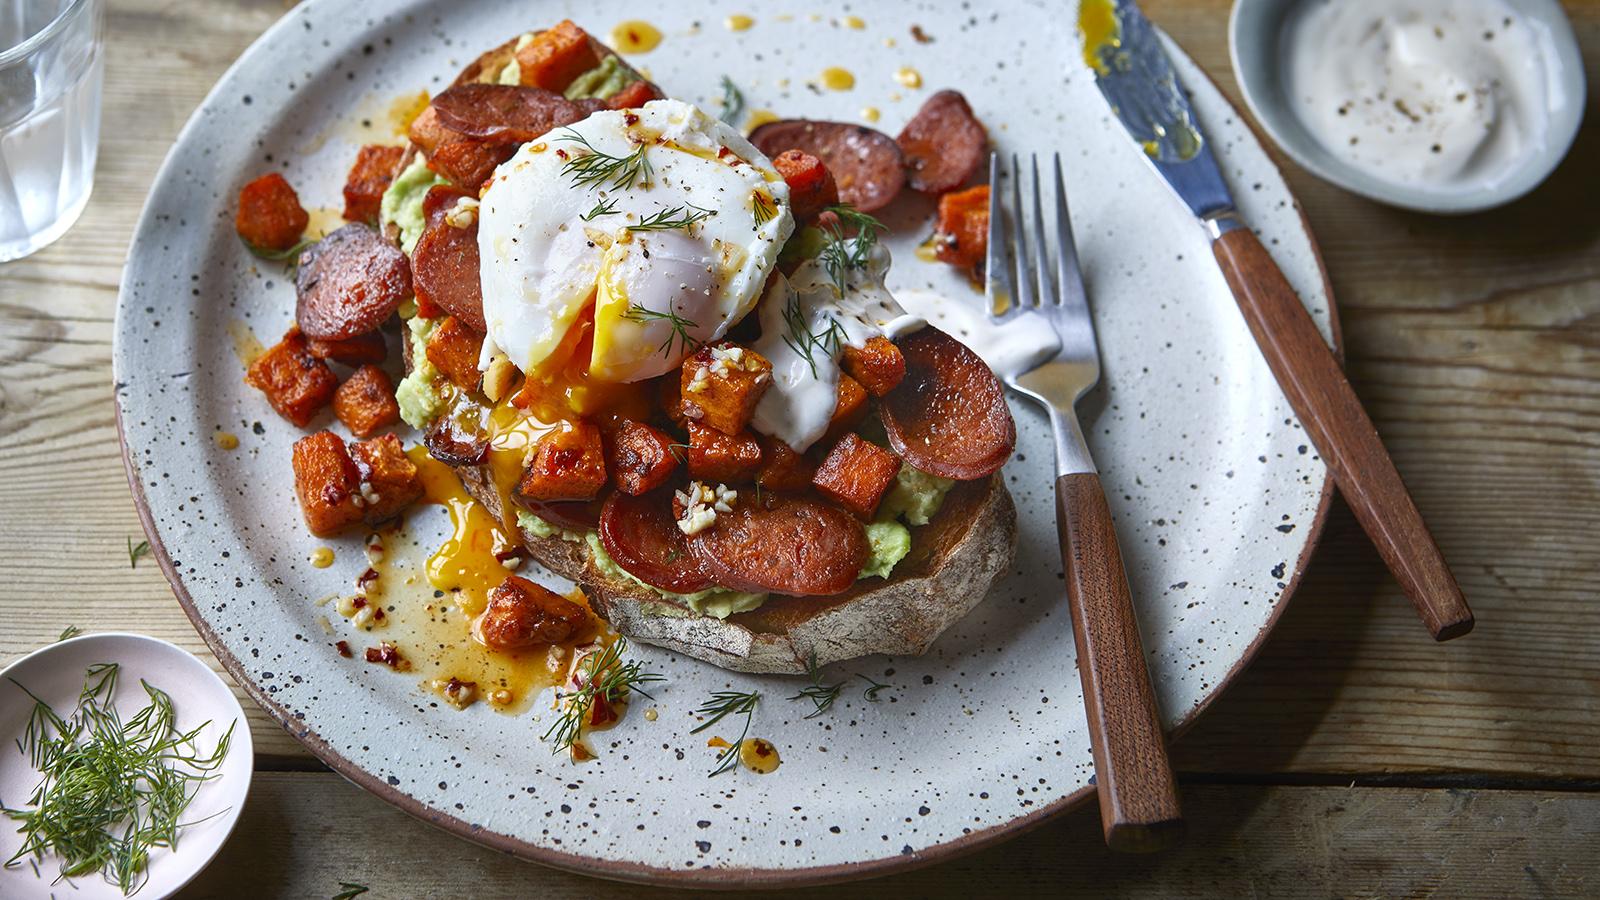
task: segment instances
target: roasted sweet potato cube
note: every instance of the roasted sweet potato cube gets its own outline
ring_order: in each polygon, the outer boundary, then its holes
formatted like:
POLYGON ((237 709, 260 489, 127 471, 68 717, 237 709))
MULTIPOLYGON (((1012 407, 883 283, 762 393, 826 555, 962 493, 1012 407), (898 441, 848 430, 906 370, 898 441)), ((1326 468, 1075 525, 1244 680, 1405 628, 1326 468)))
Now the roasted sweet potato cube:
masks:
POLYGON ((520 83, 561 93, 580 75, 598 66, 600 61, 586 32, 570 20, 565 20, 538 34, 531 41, 516 51, 516 58, 520 66, 520 83))
POLYGON ((658 380, 658 400, 659 406, 673 426, 681 431, 686 429, 688 420, 684 417, 681 401, 681 379, 678 373, 670 372, 658 380))
POLYGON ((661 95, 658 89, 650 82, 643 80, 638 80, 630 83, 605 101, 608 108, 613 109, 626 109, 639 107, 652 100, 661 99, 661 95))
POLYGON ((971 269, 983 262, 986 256, 989 222, 988 210, 990 199, 988 185, 980 185, 964 190, 942 195, 939 200, 937 227, 934 239, 935 255, 939 260, 959 267, 971 269))
POLYGON ((838 389, 838 398, 835 410, 823 438, 823 444, 826 446, 836 441, 846 433, 853 431, 865 416, 867 409, 868 394, 861 384, 849 375, 841 374, 838 389))
POLYGON ((760 444, 754 435, 747 431, 734 435, 728 435, 716 429, 690 421, 689 427, 688 471, 691 477, 699 480, 726 483, 746 482, 754 479, 762 461, 762 452, 760 444))
POLYGON ((765 489, 777 491, 800 491, 810 486, 817 467, 804 455, 796 452, 785 442, 769 436, 760 436, 759 441, 763 451, 763 460, 755 478, 756 483, 765 489))
POLYGON ((728 435, 737 435, 745 429, 762 394, 770 387, 772 367, 767 359, 754 351, 729 341, 720 341, 714 344, 703 345, 683 363, 680 376, 681 410, 686 418, 714 428, 728 435))
POLYGON ((250 182, 241 190, 235 224, 238 234, 255 249, 268 251, 286 251, 298 243, 309 222, 309 215, 300 203, 297 194, 282 175, 274 172, 260 177, 250 182))
POLYGON ((455 385, 466 391, 478 390, 481 377, 478 367, 483 337, 472 330, 454 316, 448 316, 440 323, 429 338, 426 347, 426 358, 455 385))
POLYGON ((459 134, 445 127, 439 119, 437 112, 431 104, 412 120, 408 127, 407 134, 410 141, 415 144, 425 157, 431 158, 442 145, 462 139, 459 134))
POLYGON ((524 498, 534 501, 592 500, 608 482, 602 435, 594 423, 578 419, 548 433, 536 444, 519 485, 519 492, 524 498))
POLYGON ((903 355, 893 342, 883 336, 873 336, 860 348, 845 346, 841 356, 841 367, 848 375, 856 380, 874 397, 882 397, 900 383, 907 371, 903 355))
POLYGON ((404 151, 401 146, 367 145, 361 148, 348 174, 343 190, 345 204, 343 216, 347 221, 377 225, 382 196, 390 185, 404 151))
POLYGON ((649 425, 631 420, 625 420, 606 438, 607 460, 613 481, 618 489, 627 494, 637 496, 661 486, 671 477, 679 462, 678 454, 681 450, 670 435, 649 425))
POLYGON ((363 508, 358 503, 361 474, 341 437, 331 431, 321 431, 299 439, 293 446, 292 455, 295 489, 308 529, 317 536, 330 536, 363 519, 363 508))
POLYGON ((366 522, 375 524, 396 516, 422 495, 423 487, 419 469, 405 453, 398 437, 391 433, 350 445, 350 453, 361 475, 357 500, 366 522))
POLYGON ((783 152, 772 160, 773 165, 783 177, 790 190, 791 211, 797 222, 806 222, 814 218, 828 207, 839 204, 839 195, 837 185, 832 175, 820 159, 799 149, 791 149, 783 152))
POLYGON ((262 391, 277 412, 298 427, 305 427, 332 398, 338 386, 338 378, 327 364, 310 353, 307 340, 297 328, 292 328, 280 342, 264 352, 247 369, 245 379, 248 384, 262 391))
POLYGON ((379 331, 374 331, 344 340, 312 340, 308 342, 308 348, 311 354, 319 359, 330 360, 353 366, 374 363, 381 363, 386 357, 387 348, 383 334, 379 331))
POLYGON ((467 139, 450 141, 439 146, 427 159, 428 168, 447 179, 457 188, 475 195, 499 165, 507 160, 514 154, 518 145, 511 143, 496 143, 467 139))
POLYGON ((884 495, 894 481, 901 466, 900 460, 890 451, 869 442, 852 433, 846 433, 833 447, 817 470, 812 482, 819 492, 862 519, 870 519, 884 495))
POLYGON ((568 640, 589 623, 589 613, 583 606, 525 578, 512 575, 490 592, 487 607, 477 623, 477 634, 484 644, 493 650, 513 650, 535 645, 557 643, 568 640))
POLYGON ((333 400, 334 415, 358 438, 368 438, 381 429, 397 423, 400 419, 400 412, 392 381, 382 369, 374 365, 364 365, 355 371, 336 391, 333 400))

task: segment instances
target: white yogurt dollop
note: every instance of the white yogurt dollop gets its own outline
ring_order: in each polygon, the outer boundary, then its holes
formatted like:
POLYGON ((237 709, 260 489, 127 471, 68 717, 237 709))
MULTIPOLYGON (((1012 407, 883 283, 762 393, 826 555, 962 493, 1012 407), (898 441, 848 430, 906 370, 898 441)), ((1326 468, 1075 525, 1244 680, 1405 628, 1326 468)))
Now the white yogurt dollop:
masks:
POLYGON ((1512 174, 1543 142, 1552 101, 1545 66, 1554 53, 1551 35, 1504 0, 1305 0, 1289 13, 1282 42, 1286 95, 1310 134, 1334 156, 1379 179, 1404 186, 1445 191, 1492 187, 1512 174))

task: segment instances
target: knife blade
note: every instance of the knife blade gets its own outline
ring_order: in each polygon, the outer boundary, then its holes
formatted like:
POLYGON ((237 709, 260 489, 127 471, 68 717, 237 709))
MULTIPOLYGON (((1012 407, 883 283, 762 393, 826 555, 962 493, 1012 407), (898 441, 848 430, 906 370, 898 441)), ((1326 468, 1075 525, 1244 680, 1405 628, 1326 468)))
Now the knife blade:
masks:
POLYGON ((1232 196, 1156 31, 1132 0, 1081 0, 1078 19, 1084 59, 1112 110, 1148 162, 1208 232, 1218 264, 1265 359, 1352 510, 1436 640, 1447 640, 1468 633, 1474 625, 1473 615, 1400 475, 1337 360, 1298 296, 1258 238, 1241 220, 1232 196))

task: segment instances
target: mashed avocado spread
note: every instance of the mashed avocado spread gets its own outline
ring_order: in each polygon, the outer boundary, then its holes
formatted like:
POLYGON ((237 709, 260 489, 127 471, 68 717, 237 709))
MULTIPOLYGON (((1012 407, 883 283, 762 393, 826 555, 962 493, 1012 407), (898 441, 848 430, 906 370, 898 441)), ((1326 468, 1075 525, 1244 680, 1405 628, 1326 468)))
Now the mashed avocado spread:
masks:
POLYGON ((588 99, 607 99, 639 79, 624 67, 616 56, 609 55, 604 58, 599 66, 576 77, 563 93, 568 100, 588 99))
POLYGON ((407 338, 411 343, 412 369, 396 387, 396 396, 402 419, 417 430, 426 430, 440 413, 443 402, 435 385, 439 374, 436 368, 426 357, 426 343, 436 327, 438 320, 425 318, 415 314, 413 305, 412 315, 406 319, 407 338))
POLYGON ((447 182, 428 168, 425 160, 419 153, 409 166, 394 179, 381 198, 380 209, 380 226, 393 222, 399 227, 401 247, 407 254, 411 252, 424 229, 423 201, 430 188, 447 182))
MULTIPOLYGON (((937 511, 955 482, 903 465, 881 507, 878 519, 865 526, 870 555, 858 578, 888 577, 896 564, 909 553, 911 546, 910 529, 898 519, 903 516, 912 526, 926 524, 937 511)), ((555 525, 530 512, 519 510, 517 516, 518 526, 527 534, 541 538, 555 537, 588 546, 595 568, 611 577, 627 579, 648 588, 666 599, 677 602, 700 614, 722 619, 734 614, 754 610, 764 603, 768 595, 713 588, 688 594, 678 594, 648 585, 623 569, 610 557, 594 531, 576 531, 555 525)))

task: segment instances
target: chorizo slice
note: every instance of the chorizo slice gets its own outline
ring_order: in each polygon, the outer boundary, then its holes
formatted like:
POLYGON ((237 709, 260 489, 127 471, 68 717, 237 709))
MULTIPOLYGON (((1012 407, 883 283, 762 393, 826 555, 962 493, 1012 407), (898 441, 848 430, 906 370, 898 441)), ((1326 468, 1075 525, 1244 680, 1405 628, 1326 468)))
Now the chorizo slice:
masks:
POLYGON ((413 250, 412 263, 414 286, 420 305, 431 305, 445 310, 478 334, 486 333, 482 296, 477 216, 450 215, 464 194, 450 186, 434 186, 423 201, 428 224, 413 250))
POLYGON ((439 124, 462 136, 484 141, 521 143, 534 140, 555 128, 581 120, 597 109, 605 108, 604 101, 573 101, 551 91, 528 86, 475 83, 468 83, 450 88, 435 97, 432 102, 439 124))
POLYGON ((905 185, 905 167, 902 151, 892 138, 874 129, 850 123, 804 120, 782 120, 760 126, 750 134, 750 141, 771 159, 791 150, 799 150, 821 161, 836 183, 839 200, 864 212, 870 212, 888 205, 905 185))
POLYGON ((521 503, 532 514, 557 527, 574 531, 589 531, 598 529, 604 502, 602 498, 590 501, 532 501, 522 498, 521 503))
POLYGON ((930 96, 895 140, 904 154, 910 187, 920 192, 935 196, 957 188, 967 181, 985 160, 988 139, 986 129, 976 117, 962 94, 953 90, 941 90, 930 96))
POLYGON ((731 512, 719 512, 712 525, 687 538, 688 547, 717 584, 734 589, 797 596, 830 595, 851 587, 868 557, 868 544, 861 524, 845 510, 816 499, 768 494, 756 501, 751 491, 748 501, 743 494, 731 512))
POLYGON ((406 256, 367 224, 351 223, 326 236, 302 255, 296 281, 297 297, 296 320, 306 337, 319 341, 343 341, 377 330, 412 293, 411 269, 406 256))
POLYGON ((915 468, 939 476, 961 480, 976 480, 998 471, 1010 456, 1016 441, 1015 425, 1001 383, 984 361, 965 345, 936 328, 926 327, 901 340, 898 345, 906 361, 906 375, 899 385, 880 401, 879 412, 891 448, 915 468))
POLYGON ((602 509, 599 527, 600 540, 607 552, 623 569, 651 586, 681 594, 704 590, 712 586, 711 578, 695 556, 689 552, 686 539, 674 521, 670 492, 664 489, 636 496, 617 491, 612 494, 602 509))
POLYGON ((425 434, 423 444, 434 458, 452 467, 480 466, 488 464, 490 447, 488 435, 480 431, 474 431, 463 425, 455 416, 447 414, 439 417, 425 434))

